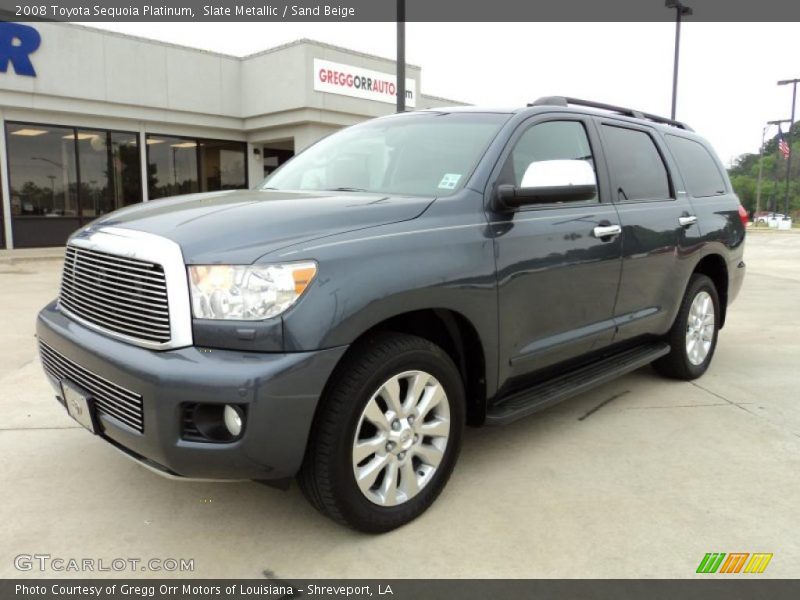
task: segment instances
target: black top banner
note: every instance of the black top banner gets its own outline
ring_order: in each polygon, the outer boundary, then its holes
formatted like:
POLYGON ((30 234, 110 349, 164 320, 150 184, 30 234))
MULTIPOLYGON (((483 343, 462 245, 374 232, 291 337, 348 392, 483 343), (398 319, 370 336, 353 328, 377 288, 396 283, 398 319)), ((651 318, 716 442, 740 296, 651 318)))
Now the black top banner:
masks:
MULTIPOLYGON (((680 9, 684 20, 706 22, 761 22, 800 21, 800 2, 793 0, 760 0, 753 2, 741 0, 610 0, 404 0, 407 22, 642 22, 673 21, 680 9)), ((397 20, 398 0, 337 0, 329 3, 312 0, 273 1, 269 0, 180 0, 176 1, 104 0, 0 0, 0 19, 10 21, 56 20, 61 21, 103 22, 120 21, 227 22, 263 21, 268 22, 389 22, 397 20)))

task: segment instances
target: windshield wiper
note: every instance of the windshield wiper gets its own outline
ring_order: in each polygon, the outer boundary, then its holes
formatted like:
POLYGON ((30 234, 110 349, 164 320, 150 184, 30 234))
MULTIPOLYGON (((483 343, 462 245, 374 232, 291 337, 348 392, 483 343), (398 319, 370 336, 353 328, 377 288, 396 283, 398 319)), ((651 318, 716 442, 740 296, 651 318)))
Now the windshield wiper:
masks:
POLYGON ((362 188, 352 187, 335 187, 337 188, 324 189, 320 191, 332 191, 353 192, 367 192, 370 191, 362 188))

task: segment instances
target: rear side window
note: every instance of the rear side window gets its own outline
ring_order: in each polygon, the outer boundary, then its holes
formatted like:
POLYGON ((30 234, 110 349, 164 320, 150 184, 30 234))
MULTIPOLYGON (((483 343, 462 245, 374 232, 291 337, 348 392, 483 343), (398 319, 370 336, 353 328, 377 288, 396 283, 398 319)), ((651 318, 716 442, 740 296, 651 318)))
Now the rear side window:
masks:
POLYGON ((677 163, 686 184, 688 193, 694 197, 705 197, 724 194, 726 187, 716 162, 708 150, 702 144, 690 139, 672 135, 666 135, 667 143, 677 163))
POLYGON ((663 160, 651 136, 643 131, 603 124, 602 125, 605 151, 616 182, 616 200, 621 201, 632 201, 672 199, 668 173, 663 160))

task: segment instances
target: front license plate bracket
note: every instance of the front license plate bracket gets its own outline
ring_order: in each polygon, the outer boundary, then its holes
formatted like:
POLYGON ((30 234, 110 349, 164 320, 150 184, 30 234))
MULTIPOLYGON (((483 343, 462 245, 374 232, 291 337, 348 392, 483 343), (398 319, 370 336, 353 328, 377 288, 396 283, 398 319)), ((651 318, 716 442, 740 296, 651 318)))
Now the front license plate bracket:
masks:
POLYGON ((63 380, 61 383, 62 394, 68 414, 76 421, 85 428, 94 434, 98 434, 98 426, 92 398, 85 390, 67 380, 63 380))

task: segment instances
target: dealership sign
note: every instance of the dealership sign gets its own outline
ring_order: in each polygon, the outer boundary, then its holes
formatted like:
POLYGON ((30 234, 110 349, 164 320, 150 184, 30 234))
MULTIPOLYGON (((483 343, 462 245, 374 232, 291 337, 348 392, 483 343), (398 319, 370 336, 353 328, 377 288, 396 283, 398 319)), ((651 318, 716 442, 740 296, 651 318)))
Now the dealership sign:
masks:
POLYGON ((20 23, 6 22, 0 22, 0 72, 6 73, 11 64, 16 74, 33 77, 37 76, 29 55, 37 50, 41 42, 40 36, 37 30, 32 27, 20 23))
MULTIPOLYGON (((396 103, 397 88, 395 75, 385 73, 320 59, 314 59, 314 89, 317 91, 394 104, 396 103)), ((416 107, 416 84, 414 79, 406 79, 406 105, 410 107, 416 107)))

